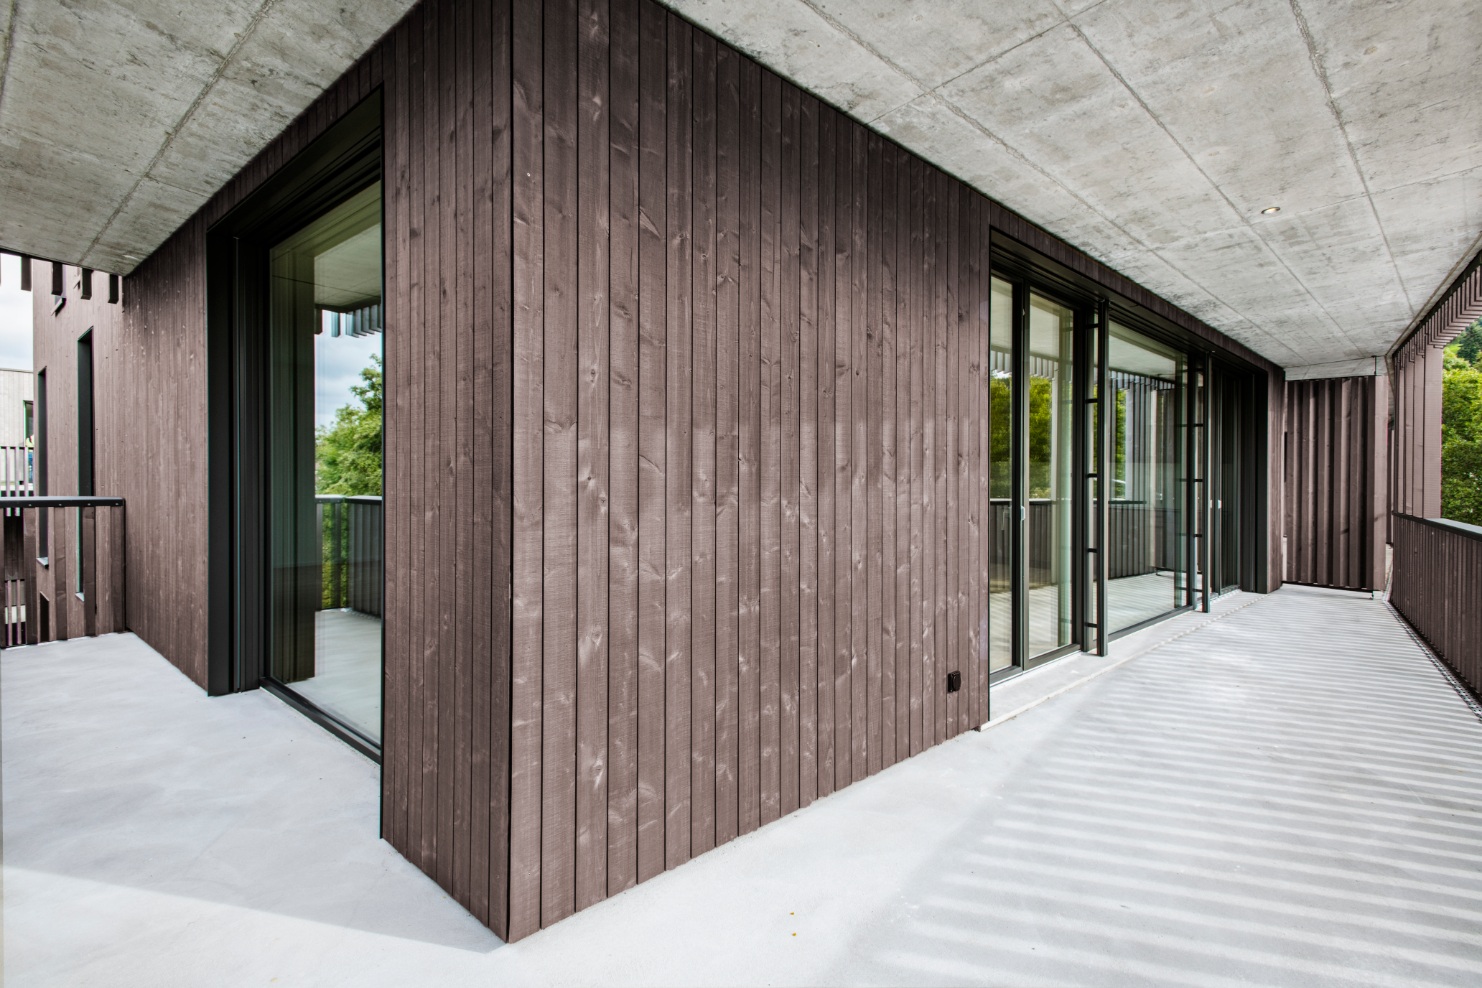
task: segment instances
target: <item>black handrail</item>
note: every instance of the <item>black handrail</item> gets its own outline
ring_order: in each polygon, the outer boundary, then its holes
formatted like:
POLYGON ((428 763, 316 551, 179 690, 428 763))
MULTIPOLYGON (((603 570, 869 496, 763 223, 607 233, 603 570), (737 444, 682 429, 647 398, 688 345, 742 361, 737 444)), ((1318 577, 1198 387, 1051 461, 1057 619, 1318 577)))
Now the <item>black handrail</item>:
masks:
POLYGON ((1445 531, 1463 536, 1472 540, 1482 542, 1482 527, 1443 518, 1429 518, 1407 514, 1402 512, 1395 512, 1395 517, 1402 518, 1445 531))
POLYGON ((76 496, 0 496, 0 508, 84 507, 105 507, 124 506, 124 497, 76 496))

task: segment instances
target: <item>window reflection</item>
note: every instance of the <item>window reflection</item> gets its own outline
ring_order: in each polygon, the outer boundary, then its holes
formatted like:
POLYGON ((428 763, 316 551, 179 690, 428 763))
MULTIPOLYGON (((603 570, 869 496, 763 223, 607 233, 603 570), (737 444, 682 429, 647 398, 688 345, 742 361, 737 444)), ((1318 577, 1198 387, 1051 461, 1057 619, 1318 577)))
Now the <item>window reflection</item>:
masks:
POLYGON ((271 621, 269 672, 338 721, 377 743, 380 736, 382 689, 382 297, 381 185, 377 182, 271 249, 270 489, 271 621))

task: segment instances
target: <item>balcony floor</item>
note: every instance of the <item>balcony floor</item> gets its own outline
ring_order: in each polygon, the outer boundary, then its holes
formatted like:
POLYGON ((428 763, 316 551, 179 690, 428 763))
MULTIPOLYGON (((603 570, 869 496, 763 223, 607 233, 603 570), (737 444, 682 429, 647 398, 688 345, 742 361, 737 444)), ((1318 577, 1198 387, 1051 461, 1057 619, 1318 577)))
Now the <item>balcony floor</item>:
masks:
POLYGON ((1379 600, 1289 587, 1271 596, 1222 598, 1215 616, 1184 615, 1121 642, 1110 660, 1078 655, 995 689, 995 724, 946 744, 515 945, 503 945, 376 837, 376 767, 262 692, 210 700, 127 634, 3 653, 5 985, 34 985, 768 984, 1478 985, 1482 976, 1482 723, 1379 600))

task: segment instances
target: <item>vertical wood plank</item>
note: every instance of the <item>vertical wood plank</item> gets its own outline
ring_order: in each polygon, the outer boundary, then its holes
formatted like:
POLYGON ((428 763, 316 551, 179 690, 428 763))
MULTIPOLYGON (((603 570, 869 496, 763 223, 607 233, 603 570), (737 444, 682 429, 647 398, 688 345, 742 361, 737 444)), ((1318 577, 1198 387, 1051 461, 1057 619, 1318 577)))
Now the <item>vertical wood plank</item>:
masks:
POLYGON ((715 40, 699 31, 693 33, 694 127, 693 301, 694 331, 692 416, 693 422, 692 487, 693 509, 692 573, 693 579, 691 758, 691 854, 701 854, 715 847, 715 773, 717 542, 716 468, 717 446, 717 392, 716 197, 715 40))
POLYGON ((799 770, 798 703, 800 602, 799 489, 799 243, 800 208, 798 204, 800 156, 798 126, 798 91, 793 85, 782 84, 780 119, 781 125, 778 270, 779 368, 773 378, 780 383, 780 464, 781 572, 779 586, 780 664, 779 703, 780 813, 784 815, 797 809, 799 798, 799 770))
POLYGON ((817 316, 818 134, 818 102, 810 94, 802 93, 799 105, 799 337, 798 341, 799 395, 799 613, 798 721, 799 729, 799 806, 808 806, 818 793, 818 675, 819 617, 818 546, 818 481, 819 389, 817 316))
POLYGON ((740 608, 739 696, 738 829, 744 835, 761 825, 760 748, 760 597, 761 590, 760 505, 761 413, 760 321, 761 131, 761 70, 746 59, 740 64, 740 209, 739 213, 740 265, 740 452, 739 473, 740 495, 740 608))
POLYGON ((543 681, 542 826, 542 925, 549 925, 574 912, 576 709, 577 458, 578 250, 577 209, 577 0, 554 0, 545 4, 544 128, 545 208, 544 457, 543 681))
POLYGON ((739 56, 723 45, 718 48, 716 74, 717 180, 717 299, 716 589, 716 645, 715 838, 717 845, 733 839, 738 832, 737 797, 738 733, 739 556, 740 523, 739 502, 739 448, 740 244, 738 232, 740 199, 739 170, 739 56))
POLYGON ((455 253, 444 256, 444 268, 452 266, 452 319, 444 328, 452 338, 451 406, 455 419, 452 454, 448 462, 448 491, 453 503, 447 506, 442 537, 452 555, 453 594, 450 625, 453 654, 453 812, 451 821, 453 858, 453 897, 471 909, 473 904, 473 798, 474 720, 473 633, 476 620, 472 613, 473 585, 470 568, 474 553, 463 551, 472 526, 474 438, 473 379, 474 336, 466 328, 473 323, 473 205, 472 160, 474 143, 463 137, 471 131, 473 105, 471 4, 453 6, 452 57, 445 86, 452 94, 452 131, 447 136, 452 167, 454 220, 452 229, 455 253))
POLYGON ((638 718, 638 881, 645 881, 665 868, 665 657, 666 525, 665 518, 667 322, 666 195, 666 13, 650 0, 640 0, 639 215, 639 492, 640 536, 638 718))
POLYGON ((577 278, 578 334, 576 495, 578 499, 576 544, 577 588, 575 909, 585 908, 607 896, 607 863, 609 664, 609 501, 610 383, 609 220, 610 173, 608 0, 580 0, 578 30, 578 101, 577 278))
POLYGON ((761 411, 760 512, 761 566, 760 591, 760 776, 761 824, 777 819, 780 803, 780 729, 779 706, 780 671, 781 533, 780 492, 780 392, 779 203, 780 189, 781 79, 768 71, 761 78, 760 301, 760 407, 761 411))
POLYGON ((835 565, 836 390, 835 341, 836 260, 834 239, 836 162, 834 152, 838 115, 830 106, 818 105, 817 278, 818 309, 816 325, 817 344, 818 460, 818 548, 817 745, 817 795, 826 796, 835 790, 835 671, 837 660, 835 637, 836 570, 835 565))
POLYGON ((441 483, 442 479, 441 398, 443 391, 440 360, 443 292, 442 271, 439 261, 443 248, 440 202, 443 191, 440 147, 443 130, 439 113, 441 98, 440 6, 430 6, 424 22, 424 75, 423 98, 426 116, 423 174, 427 198, 424 208, 424 277, 427 285, 424 294, 424 440, 429 452, 424 481, 424 557, 422 647, 424 685, 422 692, 422 763, 423 785, 421 836, 422 867, 447 889, 451 853, 439 855, 439 848, 446 848, 440 823, 443 782, 451 783, 451 773, 444 774, 439 721, 442 708, 444 655, 439 638, 443 600, 438 577, 442 570, 441 535, 441 483))
POLYGON ((879 766, 884 767, 896 762, 896 664, 895 479, 897 471, 895 445, 895 253, 896 157, 894 145, 882 141, 877 152, 881 178, 875 192, 879 221, 877 242, 880 303, 878 331, 881 335, 879 367, 878 416, 880 439, 880 478, 874 507, 879 520, 879 551, 874 576, 880 626, 880 710, 879 766))
POLYGON ((926 483, 926 425, 923 395, 926 345, 927 309, 924 298, 926 211, 924 164, 914 157, 910 162, 910 224, 909 307, 908 320, 911 354, 910 420, 911 464, 909 578, 911 623, 910 648, 910 754, 920 753, 925 743, 926 708, 923 701, 927 657, 930 641, 927 606, 928 590, 924 526, 929 520, 929 488, 926 483))
MULTIPOLYGON (((470 911, 482 922, 490 924, 491 856, 499 856, 491 840, 493 728, 491 724, 493 679, 497 653, 493 649, 493 590, 496 486, 494 478, 492 438, 495 403, 493 388, 494 317, 492 235, 493 113, 492 62, 497 50, 491 34, 491 6, 479 5, 470 9, 467 42, 471 95, 469 133, 480 139, 466 140, 469 175, 469 281, 464 285, 468 306, 462 317, 472 323, 469 402, 470 462, 465 468, 468 520, 472 535, 472 552, 463 577, 469 581, 469 615, 462 623, 468 626, 471 708, 469 747, 470 756, 469 887, 470 911)), ((394 201, 384 204, 388 220, 394 213, 394 201)), ((393 137, 387 134, 389 158, 393 137)), ((382 613, 390 611, 383 600, 382 613)))
POLYGON ((512 635, 514 628, 512 571, 514 526, 514 477, 513 360, 514 328, 512 252, 513 221, 511 52, 512 32, 510 5, 502 4, 490 8, 488 61, 490 77, 490 171, 488 183, 490 241, 488 255, 490 330, 488 474, 491 487, 492 563, 489 707, 489 923, 498 935, 509 937, 511 851, 510 846, 511 809, 512 675, 515 662, 512 635))
POLYGON ((407 90, 401 112, 407 119, 407 162, 409 190, 407 208, 406 344, 404 348, 405 414, 409 446, 414 450, 410 462, 416 466, 408 480, 407 569, 408 622, 406 632, 407 694, 404 768, 407 809, 401 848, 421 867, 423 787, 424 777, 422 757, 425 674, 421 625, 409 617, 421 613, 425 567, 425 540, 424 535, 426 466, 424 378, 425 370, 425 256, 424 129, 424 25, 425 7, 417 7, 408 18, 407 90))
POLYGON ((672 868, 690 858, 691 663, 692 487, 691 481, 692 431, 692 361, 692 149, 693 115, 691 95, 692 27, 675 15, 667 16, 668 93, 667 100, 667 295, 666 554, 666 807, 665 818, 666 866, 672 868))
POLYGON ((934 304, 933 337, 935 364, 933 387, 935 398, 933 453, 933 483, 935 488, 932 535, 933 539, 934 591, 932 598, 934 612, 932 674, 927 683, 927 696, 934 703, 932 743, 939 743, 946 738, 946 706, 945 681, 948 642, 946 544, 946 520, 948 511, 946 480, 948 470, 949 438, 946 340, 949 314, 948 279, 950 264, 948 245, 951 185, 944 173, 931 168, 930 173, 936 197, 933 213, 933 300, 934 304))
POLYGON ((895 513, 894 599, 895 627, 895 761, 903 760, 911 754, 911 643, 912 639, 911 588, 911 404, 911 328, 910 303, 911 243, 911 160, 904 152, 894 151, 894 185, 895 376, 895 490, 892 508, 895 513))
POLYGON ((543 637, 543 568, 544 298, 543 84, 542 75, 543 32, 542 5, 534 0, 520 0, 512 6, 512 186, 514 305, 513 351, 514 539, 512 582, 513 608, 511 710, 510 939, 520 939, 541 927, 541 789, 543 637))
POLYGON ((866 731, 867 770, 872 774, 883 768, 884 698, 882 595, 883 527, 881 498, 884 472, 883 455, 883 331, 882 319, 884 300, 881 223, 883 163, 881 159, 883 143, 877 135, 869 132, 866 136, 867 281, 866 358, 866 442, 867 452, 865 485, 867 526, 865 548, 867 670, 866 731))
MULTIPOLYGON (((965 320, 961 310, 962 271, 961 214, 964 186, 950 181, 944 184, 947 190, 947 319, 945 327, 945 361, 946 377, 943 383, 947 407, 946 426, 946 493, 943 499, 945 530, 945 569, 947 578, 945 606, 946 635, 944 641, 945 669, 941 676, 961 669, 961 591, 959 566, 963 504, 958 488, 962 452, 960 432, 960 378, 961 358, 959 342, 965 320)), ((937 684, 944 691, 946 738, 958 732, 959 693, 945 694, 945 682, 937 684)))
POLYGON ((869 283, 868 224, 868 132, 863 128, 851 127, 851 322, 850 331, 852 387, 851 522, 852 551, 851 556, 852 645, 851 661, 852 709, 852 778, 857 781, 868 775, 870 619, 866 564, 869 530, 867 484, 870 455, 868 424, 871 399, 868 387, 868 299, 869 283))
POLYGON ((639 95, 638 0, 611 0, 609 123, 610 151, 610 308, 609 571, 608 842, 608 894, 615 894, 637 883, 638 768, 639 450, 639 95))
POLYGON ((852 125, 842 119, 836 133, 834 214, 835 298, 835 549, 835 788, 841 788, 854 781, 853 702, 852 667, 854 660, 854 613, 852 593, 854 539, 853 534, 853 372, 852 368, 853 296, 852 252, 853 248, 852 125))

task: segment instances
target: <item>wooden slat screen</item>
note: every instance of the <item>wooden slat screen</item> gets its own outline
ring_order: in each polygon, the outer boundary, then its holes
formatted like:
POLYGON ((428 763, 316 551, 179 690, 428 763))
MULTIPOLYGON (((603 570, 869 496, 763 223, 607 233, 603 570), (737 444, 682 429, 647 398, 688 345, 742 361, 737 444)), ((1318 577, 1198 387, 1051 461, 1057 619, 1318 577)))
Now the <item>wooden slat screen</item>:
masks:
POLYGON ((1390 598, 1394 607, 1474 693, 1482 693, 1482 528, 1441 520, 1428 520, 1397 512, 1393 519, 1393 569, 1390 598))
POLYGON ((1367 377, 1287 381, 1285 390, 1284 503, 1285 581, 1359 591, 1384 588, 1386 429, 1388 409, 1387 378, 1367 377))

